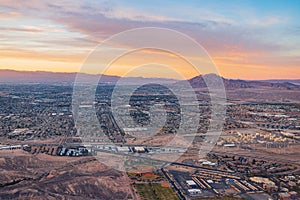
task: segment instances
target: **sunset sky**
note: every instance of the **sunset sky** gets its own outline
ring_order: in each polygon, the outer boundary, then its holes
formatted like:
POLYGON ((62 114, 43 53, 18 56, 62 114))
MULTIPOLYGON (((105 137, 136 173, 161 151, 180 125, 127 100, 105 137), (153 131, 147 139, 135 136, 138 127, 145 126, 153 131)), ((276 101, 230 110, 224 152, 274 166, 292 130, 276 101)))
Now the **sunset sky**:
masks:
MULTIPOLYGON (((188 35, 194 39, 205 48, 216 64, 221 75, 228 78, 253 79, 300 79, 300 1, 263 1, 259 0, 245 1, 166 1, 127 0, 113 1, 69 1, 63 0, 57 1, 25 0, 0 0, 0 69, 8 69, 34 71, 77 72, 87 56, 100 42, 115 34, 132 28, 151 27, 159 27, 173 29, 188 35)), ((192 76, 183 63, 172 55, 149 52, 145 51, 132 55, 117 63, 116 70, 112 70, 109 74, 120 75, 117 67, 124 68, 139 64, 139 59, 152 59, 156 62, 163 60, 169 65, 177 67, 179 71, 187 76, 192 76)))

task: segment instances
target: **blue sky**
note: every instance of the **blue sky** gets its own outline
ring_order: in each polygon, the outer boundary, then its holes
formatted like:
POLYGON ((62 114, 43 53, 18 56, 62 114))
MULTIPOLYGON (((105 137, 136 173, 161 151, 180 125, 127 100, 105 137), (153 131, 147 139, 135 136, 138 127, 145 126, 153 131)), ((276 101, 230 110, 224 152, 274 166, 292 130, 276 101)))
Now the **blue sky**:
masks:
POLYGON ((221 74, 226 77, 251 79, 274 78, 299 78, 300 66, 300 1, 181 1, 139 1, 135 0, 127 1, 78 1, 64 0, 60 1, 18 0, 1 0, 0 5, 0 36, 1 42, 0 55, 0 69, 64 71, 77 71, 89 52, 100 42, 112 35, 131 28, 153 26, 173 29, 184 33, 192 37, 206 49, 220 70, 221 74))

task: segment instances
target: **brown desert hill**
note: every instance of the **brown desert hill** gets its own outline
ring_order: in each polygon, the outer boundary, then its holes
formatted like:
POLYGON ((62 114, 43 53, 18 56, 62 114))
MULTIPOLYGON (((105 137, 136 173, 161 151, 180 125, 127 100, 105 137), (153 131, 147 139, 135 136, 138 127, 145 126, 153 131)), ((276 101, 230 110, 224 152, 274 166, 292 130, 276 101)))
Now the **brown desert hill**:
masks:
POLYGON ((21 150, 2 150, 0 153, 0 199, 75 199, 122 199, 135 199, 131 189, 130 182, 125 174, 110 168, 101 163, 93 157, 61 157, 42 154, 33 155, 21 150))

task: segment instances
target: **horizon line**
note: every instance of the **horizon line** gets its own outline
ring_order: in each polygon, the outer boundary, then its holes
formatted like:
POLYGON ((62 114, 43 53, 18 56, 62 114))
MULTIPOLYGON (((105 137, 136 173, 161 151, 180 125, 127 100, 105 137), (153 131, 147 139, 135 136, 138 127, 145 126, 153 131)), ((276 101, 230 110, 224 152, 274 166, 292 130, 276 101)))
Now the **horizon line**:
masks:
MULTIPOLYGON (((34 73, 39 72, 49 73, 72 74, 78 74, 95 75, 102 75, 114 77, 124 77, 122 76, 111 74, 97 74, 93 73, 79 72, 73 71, 69 72, 65 71, 66 72, 55 71, 37 70, 20 70, 12 69, 6 68, 8 69, 0 69, 0 71, 5 71, 24 72, 30 72, 34 73)), ((226 77, 219 74, 211 73, 203 73, 205 74, 200 74, 191 78, 189 79, 191 79, 198 76, 203 76, 211 74, 214 74, 221 77, 225 79, 237 80, 254 81, 265 81, 282 80, 280 81, 289 80, 300 80, 300 76, 299 78, 280 78, 262 79, 252 79, 234 78, 226 77)), ((125 75, 125 78, 138 78, 159 79, 178 80, 190 80, 188 79, 182 79, 170 78, 152 77, 134 76, 126 77, 125 75)))

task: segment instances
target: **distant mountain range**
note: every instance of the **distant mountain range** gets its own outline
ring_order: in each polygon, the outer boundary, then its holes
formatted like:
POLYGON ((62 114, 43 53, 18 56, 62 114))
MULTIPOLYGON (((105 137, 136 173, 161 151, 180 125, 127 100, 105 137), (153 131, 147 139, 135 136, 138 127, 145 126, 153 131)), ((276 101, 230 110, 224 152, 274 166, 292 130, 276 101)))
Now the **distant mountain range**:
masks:
MULTIPOLYGON (((0 70, 0 83, 73 83, 75 80, 78 73, 55 72, 35 71, 26 71, 6 70, 0 70)), ((146 79, 153 82, 162 81, 168 83, 174 83, 179 80, 169 79, 152 78, 134 77, 124 77, 126 83, 131 84, 143 83, 146 79)), ((105 83, 114 83, 118 81, 121 77, 118 76, 102 75, 100 81, 100 82, 105 83)), ((88 82, 92 80, 98 81, 99 75, 88 74, 80 73, 80 80, 88 82)))
POLYGON ((288 82, 296 85, 300 85, 300 79, 292 80, 285 79, 281 80, 276 80, 272 79, 274 80, 263 80, 263 81, 271 83, 281 83, 288 82))
POLYGON ((227 79, 219 76, 215 74, 209 74, 207 75, 201 76, 197 76, 189 80, 190 83, 192 87, 197 88, 202 88, 206 87, 206 84, 203 77, 205 77, 210 80, 213 80, 217 78, 221 78, 223 80, 224 86, 227 90, 229 89, 233 89, 254 88, 270 88, 294 90, 298 90, 300 89, 300 85, 294 83, 300 83, 300 80, 249 80, 231 79, 227 79))
MULTIPOLYGON (((197 76, 189 80, 188 80, 193 88, 205 88, 206 86, 203 76, 212 80, 218 78, 222 79, 226 89, 258 88, 272 88, 294 90, 300 90, 300 80, 265 80, 253 81, 249 80, 229 79, 224 78, 214 74, 210 74, 202 76, 197 76)), ((32 71, 26 71, 4 70, 0 70, 0 83, 74 83, 77 73, 62 73, 58 72, 32 71)), ((146 80, 154 82, 176 83, 180 83, 180 81, 172 79, 151 78, 135 77, 124 77, 126 83, 131 83, 135 84, 142 83, 146 80)), ((100 82, 109 83, 115 83, 122 77, 116 76, 102 75, 100 82)), ((81 74, 83 78, 82 80, 97 80, 98 75, 85 74, 81 74)))

